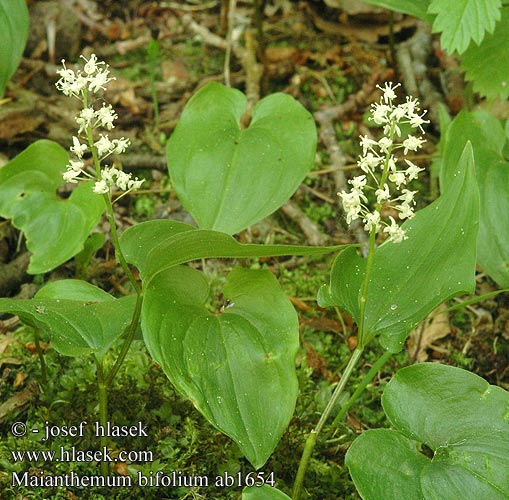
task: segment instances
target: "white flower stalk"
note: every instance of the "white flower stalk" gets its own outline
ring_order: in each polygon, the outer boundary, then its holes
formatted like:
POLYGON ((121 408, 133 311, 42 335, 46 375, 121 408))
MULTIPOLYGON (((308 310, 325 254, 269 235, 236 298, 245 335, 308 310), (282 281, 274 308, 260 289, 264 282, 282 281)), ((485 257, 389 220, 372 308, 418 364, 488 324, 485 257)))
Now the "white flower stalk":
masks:
POLYGON ((119 139, 110 139, 106 133, 99 133, 99 139, 94 141, 94 137, 100 129, 113 130, 114 122, 118 117, 110 104, 102 103, 101 107, 94 107, 94 103, 90 97, 105 89, 107 84, 115 78, 109 76, 109 66, 104 62, 98 61, 96 55, 92 54, 88 60, 82 56, 85 62, 83 70, 74 71, 65 67, 65 61, 61 61, 64 68, 57 71, 61 78, 56 82, 56 88, 66 95, 78 98, 83 105, 82 109, 76 117, 78 128, 77 136, 73 136, 73 144, 70 148, 70 152, 76 157, 69 162, 63 177, 66 182, 76 183, 80 180, 96 179, 93 191, 98 194, 109 194, 112 187, 116 187, 126 192, 140 188, 143 181, 112 167, 105 167, 101 169, 101 162, 111 155, 124 153, 130 144, 130 140, 123 137, 119 139), (94 161, 94 170, 93 174, 87 171, 82 157, 89 150, 94 161))
POLYGON ((351 187, 350 192, 344 191, 339 193, 346 215, 347 224, 361 218, 365 229, 370 232, 383 230, 391 241, 398 243, 407 238, 406 231, 399 227, 395 218, 388 216, 389 222, 382 219, 382 204, 389 206, 398 211, 398 220, 405 220, 413 217, 416 191, 411 191, 407 187, 410 182, 416 179, 423 170, 409 160, 405 159, 406 166, 402 168, 398 167, 399 159, 394 153, 402 149, 405 156, 410 151, 419 151, 425 141, 421 136, 411 134, 406 137, 401 137, 401 124, 407 124, 418 133, 423 132, 422 125, 430 122, 423 119, 425 112, 420 112, 418 100, 407 96, 405 103, 398 105, 394 103, 396 96, 395 89, 400 87, 389 82, 382 87, 378 86, 383 93, 379 102, 372 105, 370 120, 383 127, 384 136, 377 141, 366 136, 361 136, 362 153, 357 163, 364 174, 349 180, 351 187), (373 211, 367 206, 368 200, 366 193, 368 189, 375 190, 376 202, 373 211))

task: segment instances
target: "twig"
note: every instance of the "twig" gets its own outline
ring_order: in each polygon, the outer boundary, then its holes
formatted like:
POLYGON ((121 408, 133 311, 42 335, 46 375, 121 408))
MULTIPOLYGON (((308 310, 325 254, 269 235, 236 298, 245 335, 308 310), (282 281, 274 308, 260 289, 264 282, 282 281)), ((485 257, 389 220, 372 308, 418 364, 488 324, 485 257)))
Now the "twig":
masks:
POLYGON ((218 0, 211 0, 211 1, 204 3, 201 5, 182 5, 178 3, 170 1, 168 2, 161 2, 159 6, 161 8, 168 8, 190 12, 206 10, 213 8, 219 3, 218 0))
POLYGON ((131 170, 144 169, 148 169, 159 170, 164 172, 167 170, 166 159, 164 156, 156 156, 148 154, 130 154, 121 157, 121 164, 124 170, 130 171, 131 170))
POLYGON ((226 50, 227 46, 226 40, 219 36, 211 32, 206 28, 200 25, 193 20, 190 14, 184 14, 181 19, 185 27, 189 28, 189 29, 202 38, 204 42, 219 49, 226 50))
POLYGON ((415 96, 421 96, 425 106, 429 111, 429 115, 430 119, 437 130, 439 129, 439 117, 438 104, 443 102, 442 96, 436 89, 427 76, 427 66, 426 62, 432 50, 431 43, 431 35, 429 26, 423 22, 418 22, 416 33, 408 40, 398 45, 396 53, 399 69, 407 94, 415 96))
POLYGON ((311 245, 319 246, 325 244, 327 237, 321 232, 316 224, 299 208, 297 204, 291 201, 287 201, 281 208, 282 211, 299 226, 311 245))
POLYGON ((256 43, 251 30, 246 30, 245 39, 246 48, 244 52, 244 57, 242 58, 242 62, 246 75, 246 98, 247 96, 249 115, 252 108, 260 98, 260 83, 263 72, 262 66, 257 62, 256 55, 257 50, 256 43))
POLYGON ((226 47, 224 65, 224 72, 225 84, 229 87, 231 86, 230 75, 230 64, 232 48, 233 40, 232 35, 235 18, 236 4, 236 0, 229 0, 228 17, 228 23, 226 43, 226 47))

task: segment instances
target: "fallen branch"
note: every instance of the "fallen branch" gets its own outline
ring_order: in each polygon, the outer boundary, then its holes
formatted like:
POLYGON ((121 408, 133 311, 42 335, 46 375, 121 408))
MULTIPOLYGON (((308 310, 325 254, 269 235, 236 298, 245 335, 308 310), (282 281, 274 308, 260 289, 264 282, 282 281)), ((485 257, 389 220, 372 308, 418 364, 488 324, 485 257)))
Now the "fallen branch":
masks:
POLYGON ((281 208, 282 212, 298 225, 306 237, 310 245, 318 246, 326 244, 327 236, 322 233, 321 232, 316 224, 300 209, 297 204, 291 201, 287 201, 281 208))

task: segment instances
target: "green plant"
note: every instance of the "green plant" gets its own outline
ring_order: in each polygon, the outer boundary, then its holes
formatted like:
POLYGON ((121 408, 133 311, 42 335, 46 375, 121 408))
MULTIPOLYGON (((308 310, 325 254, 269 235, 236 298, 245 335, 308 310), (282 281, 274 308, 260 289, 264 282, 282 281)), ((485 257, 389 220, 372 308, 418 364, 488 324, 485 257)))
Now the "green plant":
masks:
POLYGON ((507 141, 507 136, 499 120, 489 113, 481 111, 471 112, 462 111, 450 124, 444 127, 441 140, 442 155, 440 173, 440 184, 446 188, 451 184, 454 174, 453 167, 467 141, 471 141, 475 162, 476 177, 480 193, 480 220, 479 237, 477 243, 477 259, 480 266, 503 288, 509 288, 509 234, 507 230, 509 223, 509 201, 507 197, 507 187, 509 183, 509 163, 504 152, 507 141))
POLYGON ((0 0, 0 98, 3 97, 7 82, 15 71, 21 59, 28 35, 29 19, 27 6, 25 0, 0 0))
POLYGON ((440 40, 443 48, 451 53, 457 52, 461 57, 461 68, 465 72, 467 80, 472 81, 474 90, 482 95, 492 99, 496 97, 503 99, 509 98, 509 83, 506 69, 509 65, 509 6, 500 0, 481 0, 477 1, 463 0, 367 0, 369 3, 421 18, 432 24, 432 30, 441 34, 440 40))
POLYGON ((414 150, 420 147, 422 140, 411 135, 403 140, 400 136, 400 123, 410 123, 413 129, 420 128, 424 121, 415 100, 407 98, 406 103, 396 106, 394 87, 387 84, 381 101, 373 106, 371 120, 383 126, 385 136, 378 141, 366 137, 362 138, 363 153, 358 163, 366 175, 356 176, 350 182, 352 191, 340 193, 348 222, 361 217, 370 234, 368 256, 364 259, 357 255, 354 249, 347 249, 339 254, 332 268, 330 285, 320 288, 318 303, 323 307, 337 306, 349 312, 358 325, 357 345, 329 402, 318 423, 307 439, 293 492, 293 500, 298 500, 301 495, 305 472, 318 437, 336 402, 340 397, 353 370, 367 345, 377 338, 385 351, 336 418, 341 418, 373 376, 391 355, 401 350, 408 335, 436 306, 455 295, 474 291, 475 249, 477 238, 479 214, 479 196, 473 170, 474 166, 471 144, 467 144, 460 158, 449 159, 449 168, 454 169, 453 180, 441 197, 414 216, 412 206, 414 192, 402 187, 418 176, 419 169, 406 159, 407 170, 399 169, 396 152, 414 150), (382 203, 391 203, 400 214, 399 219, 409 218, 400 228, 391 216, 390 224, 382 221, 382 203), (367 176, 375 182, 376 205, 373 211, 368 209, 366 193, 369 187, 367 176), (377 248, 376 242, 377 233, 383 228, 390 239, 377 248))
MULTIPOLYGON (((214 83, 204 87, 189 101, 167 147, 169 174, 181 202, 198 223, 198 227, 171 220, 155 220, 134 225, 119 236, 114 217, 114 202, 144 182, 103 163, 113 154, 123 153, 129 145, 129 139, 107 137, 117 115, 109 104, 97 105, 97 95, 111 79, 108 67, 92 55, 81 70, 61 69, 57 87, 67 95, 78 98, 84 107, 76 118, 79 128, 71 149, 73 160, 51 142, 38 142, 0 171, 0 211, 27 234, 27 245, 33 252, 30 272, 46 272, 75 255, 82 268, 103 240, 88 236, 104 211, 108 219, 115 256, 128 282, 129 295, 118 298, 83 280, 62 280, 46 284, 32 300, 0 299, 0 310, 17 314, 28 324, 50 336, 52 346, 62 355, 92 358, 97 379, 100 423, 105 428, 109 417, 108 400, 113 381, 122 370, 130 347, 139 330, 149 353, 181 395, 186 396, 211 425, 231 438, 240 450, 223 472, 237 468, 240 453, 257 469, 262 468, 276 447, 294 412, 299 387, 294 365, 300 332, 296 312, 268 270, 234 268, 225 279, 216 277, 213 288, 205 270, 184 265, 192 261, 213 258, 250 258, 289 255, 314 255, 338 251, 329 281, 317 294, 320 306, 345 309, 358 325, 357 344, 337 386, 322 391, 332 394, 318 422, 306 441, 294 488, 293 500, 302 496, 305 473, 318 438, 332 414, 338 423, 386 361, 401 350, 408 335, 439 304, 457 295, 474 292, 479 210, 479 195, 473 153, 478 163, 503 155, 500 129, 478 154, 476 139, 482 116, 449 124, 442 145, 442 194, 434 203, 416 213, 412 184, 422 170, 405 156, 410 151, 417 151, 425 140, 419 134, 426 121, 415 98, 396 105, 396 85, 384 84, 381 101, 372 106, 371 120, 384 131, 380 140, 362 136, 359 166, 364 173, 349 180, 350 190, 339 193, 348 223, 360 219, 369 235, 368 255, 364 260, 352 245, 317 248, 297 245, 242 244, 232 236, 273 212, 293 193, 311 167, 315 155, 316 133, 311 115, 288 95, 276 94, 266 97, 249 112, 243 93, 214 83), (376 338, 384 350, 347 400, 345 388, 361 356, 376 338), (40 223, 67 237, 62 250, 54 251, 61 241, 42 242, 40 223), (67 201, 54 195, 61 179, 78 185, 67 201), (465 127, 472 142, 458 139, 456 129, 465 127), (69 218, 74 206, 83 210, 79 223, 69 218), (114 186, 124 192, 114 199, 114 186)), ((244 500, 281 500, 289 497, 274 487, 272 476, 250 471, 241 482, 244 500)), ((398 412, 387 409, 391 392, 408 373, 427 372, 423 376, 411 375, 411 381, 423 391, 431 386, 427 378, 444 381, 442 368, 417 368, 397 375, 384 398, 387 414, 402 433, 398 412)), ((378 431, 356 441, 348 455, 348 465, 361 494, 371 499, 364 468, 355 467, 361 445, 388 433, 378 431)), ((394 431, 386 441, 406 450, 417 450, 394 431)), ((418 399, 413 389, 403 397, 405 405, 424 407, 427 401, 418 399)), ((439 454, 445 444, 431 441, 425 435, 411 435, 439 454)), ((132 471, 155 471, 160 462, 133 466, 132 471)), ((426 459, 416 452, 412 454, 413 465, 422 471, 426 459)), ((409 435, 418 419, 407 411, 409 435)), ((101 461, 101 476, 110 475, 108 462, 101 461)), ((492 435, 483 445, 485 450, 493 448, 492 435)), ((169 439, 165 456, 175 456, 169 439)), ((101 447, 108 448, 108 436, 101 436, 101 447)), ((492 253, 484 255, 487 262, 495 258, 492 253)), ((498 392, 496 397, 505 402, 506 395, 498 392)))
MULTIPOLYGON (((52 346, 61 354, 80 357, 92 356, 96 365, 100 424, 105 427, 108 420, 108 393, 139 327, 149 351, 179 391, 187 396, 213 425, 231 437, 251 463, 258 468, 266 462, 291 418, 297 394, 294 360, 298 343, 298 324, 295 311, 269 271, 235 269, 228 275, 223 294, 231 302, 218 305, 213 314, 207 308, 209 285, 204 273, 181 265, 193 260, 214 257, 251 257, 296 254, 309 255, 338 250, 344 247, 318 248, 299 246, 239 244, 229 233, 237 232, 275 210, 297 187, 314 159, 316 132, 310 115, 289 96, 271 95, 254 108, 251 126, 240 128, 246 99, 240 92, 214 84, 205 87, 190 101, 168 146, 171 177, 183 202, 205 230, 169 220, 145 222, 129 229, 119 238, 113 213, 114 202, 144 182, 103 163, 112 154, 122 153, 129 145, 128 138, 110 139, 104 131, 113 129, 116 115, 110 104, 97 105, 96 95, 110 82, 109 68, 92 54, 82 69, 75 72, 64 65, 57 86, 64 94, 79 99, 83 107, 76 118, 79 129, 70 149, 75 159, 67 160, 65 152, 48 141, 35 144, 3 169, 4 214, 25 231, 34 252, 30 272, 45 272, 78 253, 103 210, 108 218, 116 258, 130 283, 132 295, 117 299, 97 287, 80 280, 62 280, 45 285, 32 300, 0 299, 0 310, 17 314, 29 325, 50 335, 52 346), (61 243, 50 239, 46 246, 34 245, 43 223, 66 235, 66 244, 56 257, 50 255, 61 243), (54 192, 62 176, 67 183, 82 181, 68 200, 56 200, 54 192), (66 222, 72 210, 61 211, 61 205, 72 205, 78 198, 83 209, 82 226, 66 222), (109 360, 108 354, 118 340, 123 343, 114 361, 109 360), (135 264, 140 273, 140 285, 127 263, 135 264), (266 406, 267 397, 280 402, 278 406, 266 406), (125 192, 114 200, 113 186, 125 192), (92 168, 86 167, 85 154, 91 154, 92 168), (254 179, 260 190, 250 196, 254 179), (279 174, 280 182, 276 189, 272 175, 279 174), (40 154, 46 156, 47 163, 40 167, 40 154)), ((101 473, 108 475, 108 462, 102 461, 101 473)), ((101 436, 101 447, 108 446, 107 436, 101 436)))
POLYGON ((349 449, 345 460, 357 488, 364 500, 389 500, 401 498, 402 492, 407 499, 428 499, 477 498, 506 499, 509 491, 509 478, 507 474, 509 458, 506 452, 509 442, 509 393, 498 387, 490 385, 480 377, 461 369, 438 364, 425 363, 402 368, 386 387, 382 399, 383 408, 394 429, 369 430, 356 439, 349 449), (431 458, 425 451, 431 451, 431 458))

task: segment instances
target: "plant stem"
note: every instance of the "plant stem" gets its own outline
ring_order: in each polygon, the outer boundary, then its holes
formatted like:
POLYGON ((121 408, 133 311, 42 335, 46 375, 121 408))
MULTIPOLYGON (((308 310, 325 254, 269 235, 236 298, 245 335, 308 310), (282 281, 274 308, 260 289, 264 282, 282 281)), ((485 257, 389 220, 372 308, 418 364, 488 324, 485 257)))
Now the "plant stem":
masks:
POLYGON ((131 271, 121 250, 116 225, 114 218, 113 207, 110 198, 108 194, 104 194, 103 196, 105 200, 106 207, 108 220, 110 225, 110 228, 113 244, 115 251, 115 256, 124 271, 135 291, 139 296, 141 293, 141 288, 131 271))
POLYGON ((330 427, 333 429, 339 424, 345 415, 365 389, 382 367, 391 357, 393 353, 386 351, 375 363, 364 377, 360 383, 357 387, 355 391, 348 400, 342 407, 339 412, 334 419, 330 427))
POLYGON ((332 410, 343 391, 362 353, 362 349, 357 348, 353 353, 342 375, 340 382, 336 387, 316 427, 311 432, 307 438, 302 456, 299 464, 299 468, 297 473, 292 496, 292 500, 299 500, 302 490, 305 474, 314 448, 318 437, 332 410))
POLYGON ((44 356, 41 349, 40 342, 39 333, 37 329, 35 329, 34 332, 34 340, 37 354, 40 362, 41 368, 41 381, 43 385, 47 385, 47 370, 44 356))
POLYGON ((376 233, 377 233, 376 227, 372 227, 370 234, 368 254, 364 279, 361 290, 359 314, 358 335, 358 348, 363 350, 367 342, 364 337, 365 309, 366 308, 367 296, 372 269, 374 261, 376 233))
MULTIPOLYGON (((99 399, 99 422, 103 429, 106 429, 108 420, 108 398, 107 387, 105 383, 103 365, 96 357, 97 376, 99 399)), ((100 462, 101 474, 104 476, 109 475, 109 464, 105 461, 100 462)), ((100 444, 101 448, 107 448, 107 436, 100 436, 100 444)))
POLYGON ((119 354, 112 368, 105 379, 105 386, 107 387, 111 386, 112 382, 124 360, 130 347, 138 326, 140 317, 143 300, 143 295, 141 292, 137 295, 137 299, 132 319, 128 328, 128 332, 119 354))

